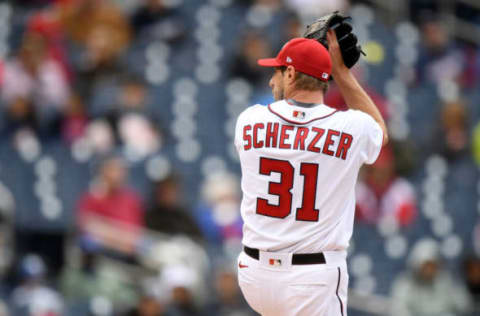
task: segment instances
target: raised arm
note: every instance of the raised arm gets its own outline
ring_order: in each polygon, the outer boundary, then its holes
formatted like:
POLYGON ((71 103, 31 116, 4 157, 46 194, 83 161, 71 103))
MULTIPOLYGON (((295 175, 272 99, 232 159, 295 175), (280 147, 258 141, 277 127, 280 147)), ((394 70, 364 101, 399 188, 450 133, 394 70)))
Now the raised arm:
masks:
POLYGON ((388 133, 386 125, 376 105, 360 85, 349 69, 344 64, 335 32, 333 30, 329 30, 327 34, 327 39, 329 47, 329 51, 332 62, 332 75, 346 103, 349 108, 359 110, 368 114, 378 123, 383 131, 383 147, 388 143, 388 133))

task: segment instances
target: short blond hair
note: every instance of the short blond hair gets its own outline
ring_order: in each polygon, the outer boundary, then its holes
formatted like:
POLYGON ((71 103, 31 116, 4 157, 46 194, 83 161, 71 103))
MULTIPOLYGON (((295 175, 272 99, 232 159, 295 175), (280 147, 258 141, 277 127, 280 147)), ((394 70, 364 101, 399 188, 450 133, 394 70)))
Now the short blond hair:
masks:
POLYGON ((301 72, 296 72, 295 85, 296 88, 300 90, 314 91, 321 90, 324 94, 327 92, 328 88, 328 83, 326 82, 301 72))
MULTIPOLYGON (((304 73, 296 71, 295 80, 295 88, 299 90, 314 91, 316 91, 321 90, 325 95, 328 89, 328 82, 319 79, 304 73)), ((288 68, 284 66, 280 68, 282 72, 283 72, 288 68)))

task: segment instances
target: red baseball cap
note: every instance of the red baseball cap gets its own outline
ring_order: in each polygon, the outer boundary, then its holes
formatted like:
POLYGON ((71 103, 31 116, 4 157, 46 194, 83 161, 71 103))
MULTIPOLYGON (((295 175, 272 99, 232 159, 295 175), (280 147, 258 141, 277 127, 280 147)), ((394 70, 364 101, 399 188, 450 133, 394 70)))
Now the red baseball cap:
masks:
POLYGON ((330 56, 328 50, 320 43, 314 39, 300 38, 294 38, 286 43, 275 58, 258 59, 258 65, 266 67, 274 67, 287 66, 291 65, 298 71, 324 81, 328 81, 332 68, 330 56))

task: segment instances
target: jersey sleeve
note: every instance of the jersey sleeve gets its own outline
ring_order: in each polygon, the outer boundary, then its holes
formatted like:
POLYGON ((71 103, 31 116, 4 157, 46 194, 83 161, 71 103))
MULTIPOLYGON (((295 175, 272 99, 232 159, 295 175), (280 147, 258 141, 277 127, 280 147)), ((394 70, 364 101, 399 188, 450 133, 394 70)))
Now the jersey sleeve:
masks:
POLYGON ((237 151, 239 153, 242 149, 244 144, 243 143, 243 128, 248 121, 252 114, 260 105, 256 104, 256 105, 249 107, 240 114, 237 119, 235 129, 234 144, 237 151))
POLYGON ((381 150, 383 142, 383 131, 380 126, 370 115, 364 114, 364 137, 365 141, 363 151, 364 149, 364 163, 369 164, 373 164, 377 159, 381 150))

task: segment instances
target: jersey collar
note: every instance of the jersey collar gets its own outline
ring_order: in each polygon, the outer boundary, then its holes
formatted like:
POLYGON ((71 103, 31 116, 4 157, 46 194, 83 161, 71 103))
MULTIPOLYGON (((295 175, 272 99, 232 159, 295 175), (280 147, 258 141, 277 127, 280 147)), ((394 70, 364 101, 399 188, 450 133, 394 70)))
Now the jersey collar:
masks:
POLYGON ((270 112, 276 115, 285 121, 294 124, 303 125, 311 123, 313 121, 323 119, 332 115, 339 110, 334 109, 323 104, 317 104, 311 107, 305 107, 296 105, 289 103, 285 100, 281 100, 268 105, 268 108, 270 112))

